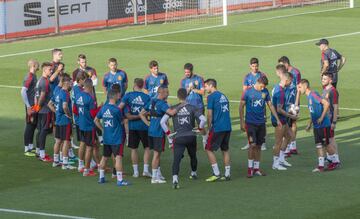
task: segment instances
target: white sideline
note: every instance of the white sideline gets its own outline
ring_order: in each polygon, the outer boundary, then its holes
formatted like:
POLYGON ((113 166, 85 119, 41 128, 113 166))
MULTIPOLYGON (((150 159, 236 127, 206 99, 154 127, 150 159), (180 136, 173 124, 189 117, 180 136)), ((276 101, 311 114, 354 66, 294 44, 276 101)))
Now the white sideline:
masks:
POLYGON ((316 38, 306 40, 298 41, 289 42, 287 43, 275 44, 267 46, 265 47, 267 48, 271 48, 283 46, 297 44, 310 42, 314 42, 322 38, 324 38, 328 39, 342 37, 356 35, 360 34, 360 31, 355 32, 349 33, 335 35, 329 36, 327 36, 316 38))
MULTIPOLYGON (((23 87, 19 86, 15 86, 5 85, 0 85, 0 88, 7 88, 16 89, 20 89, 23 87)), ((343 110, 354 111, 360 111, 360 109, 356 108, 352 108, 340 107, 339 109, 343 110)), ((240 103, 240 101, 238 100, 229 100, 230 103, 240 103)), ((175 96, 169 96, 169 98, 174 99, 178 98, 175 96)), ((95 93, 99 94, 103 94, 103 92, 102 91, 98 91, 95 93)), ((302 107, 308 107, 305 105, 299 105, 302 107)))
POLYGON ((143 39, 145 40, 140 39, 137 39, 133 40, 128 40, 126 41, 135 42, 140 42, 155 43, 174 44, 193 45, 201 45, 212 46, 231 47, 240 47, 259 48, 267 48, 267 46, 255 45, 239 44, 235 44, 217 43, 213 43, 199 42, 181 41, 172 41, 154 40, 149 40, 143 39))
MULTIPOLYGON (((202 27, 189 29, 183 30, 174 31, 162 33, 152 34, 140 36, 129 37, 125 38, 121 38, 110 40, 99 41, 86 43, 71 45, 66 46, 62 46, 59 48, 64 49, 73 48, 87 46, 102 44, 111 43, 113 42, 126 41, 137 39, 152 37, 167 35, 173 34, 182 33, 200 30, 209 29, 220 27, 223 27, 223 25, 216 25, 214 26, 202 27)), ((1 54, 0 58, 10 57, 22 55, 32 54, 42 52, 47 52, 52 50, 54 48, 50 48, 46 49, 36 50, 30 51, 17 53, 2 55, 1 54)))
MULTIPOLYGON (((95 45, 123 41, 129 41, 137 39, 147 38, 151 37, 169 35, 173 34, 189 32, 193 31, 209 29, 221 27, 225 27, 222 25, 217 25, 213 26, 203 27, 198 28, 194 28, 183 30, 174 31, 162 33, 153 34, 123 38, 121 38, 110 40, 99 41, 79 44, 74 45, 62 46, 62 49, 74 48, 78 47, 95 45)), ((232 25, 258 22, 285 18, 310 14, 321 13, 332 11, 343 10, 349 8, 337 8, 339 9, 319 10, 321 11, 305 12, 287 15, 277 16, 266 18, 261 19, 244 21, 240 22, 236 22, 229 25, 232 25)), ((0 58, 12 57, 17 56, 51 51, 54 48, 48 48, 46 49, 36 50, 16 53, 1 55, 0 54, 0 58)), ((281 44, 265 46, 253 45, 246 45, 249 47, 270 48, 278 46, 281 46, 281 44)), ((245 45, 233 45, 240 47, 240 46, 245 47, 245 45)), ((208 45, 206 43, 201 43, 201 45, 208 45)), ((284 44, 289 45, 292 43, 290 41, 289 43, 284 44)), ((213 43, 209 43, 209 45, 213 45, 213 43)), ((229 45, 223 45, 226 46, 231 46, 229 45)), ((298 41, 294 43, 299 43, 298 41)))
POLYGON ((41 212, 27 211, 20 210, 8 209, 7 209, 0 208, 0 212, 14 213, 21 214, 36 215, 52 217, 62 218, 79 219, 95 219, 93 218, 84 217, 74 216, 67 215, 55 214, 41 212))

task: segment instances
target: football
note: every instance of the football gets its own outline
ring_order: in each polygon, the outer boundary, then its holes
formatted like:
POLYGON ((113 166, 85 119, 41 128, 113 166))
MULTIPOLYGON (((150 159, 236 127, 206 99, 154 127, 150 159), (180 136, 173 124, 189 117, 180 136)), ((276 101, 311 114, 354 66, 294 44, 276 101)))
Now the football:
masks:
POLYGON ((299 106, 294 104, 291 104, 289 108, 288 112, 293 115, 298 115, 299 111, 299 106))

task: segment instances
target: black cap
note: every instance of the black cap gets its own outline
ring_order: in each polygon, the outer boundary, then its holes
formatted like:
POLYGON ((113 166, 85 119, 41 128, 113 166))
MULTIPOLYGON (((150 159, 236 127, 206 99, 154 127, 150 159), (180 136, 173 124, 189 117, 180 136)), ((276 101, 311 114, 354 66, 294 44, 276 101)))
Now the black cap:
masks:
POLYGON ((320 39, 319 42, 318 42, 314 45, 320 46, 322 44, 329 45, 329 43, 327 39, 320 39))

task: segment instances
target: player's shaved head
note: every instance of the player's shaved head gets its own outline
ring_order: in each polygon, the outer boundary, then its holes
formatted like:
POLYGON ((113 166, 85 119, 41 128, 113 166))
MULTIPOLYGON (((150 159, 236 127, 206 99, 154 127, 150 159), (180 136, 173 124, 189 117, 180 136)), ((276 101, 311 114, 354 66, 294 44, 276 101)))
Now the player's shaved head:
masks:
POLYGON ((211 87, 217 88, 217 81, 214 79, 207 79, 204 83, 208 85, 209 86, 213 86, 211 87))
POLYGON ((117 65, 117 59, 115 58, 109 58, 108 63, 108 64, 112 63, 116 63, 117 65))
POLYGON ((31 59, 30 59, 27 64, 29 68, 36 67, 36 66, 39 67, 39 62, 37 60, 31 59))
POLYGON ((250 65, 255 64, 259 64, 259 62, 258 58, 253 57, 253 58, 250 59, 250 65))
POLYGON ((80 70, 77 74, 76 77, 76 82, 79 83, 81 81, 85 81, 86 78, 87 80, 87 75, 85 71, 80 70))
POLYGON ((268 84, 268 78, 266 76, 262 76, 257 79, 257 83, 267 86, 268 84))
POLYGON ((162 86, 159 86, 157 93, 158 91, 158 98, 161 99, 166 99, 168 97, 169 93, 168 87, 164 85, 160 85, 162 86))
POLYGON ((306 79, 301 79, 300 82, 300 84, 306 86, 306 88, 310 88, 310 82, 306 79))
POLYGON ((115 103, 118 99, 118 92, 114 90, 109 90, 108 94, 107 92, 107 96, 111 101, 112 99, 115 103))
POLYGON ((152 60, 151 62, 150 60, 149 67, 149 68, 158 67, 159 65, 157 61, 156 60, 152 60))
POLYGON ((82 54, 79 54, 78 56, 78 60, 82 59, 86 59, 86 55, 82 54))
POLYGON ((177 96, 179 100, 186 100, 187 96, 188 96, 187 91, 185 88, 179 88, 177 92, 177 96))
POLYGON ((55 47, 52 51, 52 55, 54 55, 60 52, 62 52, 62 49, 56 48, 55 47))
POLYGON ((288 57, 287 56, 283 56, 278 59, 278 63, 285 64, 289 64, 290 66, 290 61, 288 57))
POLYGON ((43 64, 42 62, 41 69, 47 68, 45 67, 50 67, 51 69, 52 64, 49 62, 44 62, 43 64))
POLYGON ((88 91, 92 91, 93 85, 93 83, 91 79, 87 78, 84 82, 84 88, 88 91))
POLYGON ((141 78, 135 78, 134 81, 134 85, 138 88, 142 89, 144 85, 144 80, 141 78))
POLYGON ((276 69, 279 73, 284 74, 287 72, 285 65, 281 64, 278 64, 276 67, 276 69))

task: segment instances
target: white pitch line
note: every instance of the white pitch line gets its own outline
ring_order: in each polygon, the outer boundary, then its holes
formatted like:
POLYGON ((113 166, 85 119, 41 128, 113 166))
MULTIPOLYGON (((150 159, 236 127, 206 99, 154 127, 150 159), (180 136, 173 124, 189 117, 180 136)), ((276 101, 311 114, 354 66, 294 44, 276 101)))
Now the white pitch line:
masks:
POLYGON ((95 219, 93 218, 84 217, 74 216, 67 215, 55 214, 41 212, 27 211, 20 210, 8 209, 7 209, 0 208, 0 212, 15 213, 19 214, 36 215, 52 217, 62 218, 79 219, 95 219))
POLYGON ((251 20, 247 20, 238 22, 234 22, 229 25, 233 25, 240 24, 255 23, 264 21, 268 21, 278 19, 293 17, 298 16, 306 15, 310 14, 314 14, 328 12, 336 11, 341 10, 348 9, 350 8, 335 8, 337 9, 319 10, 320 11, 305 12, 293 14, 286 15, 282 15, 266 18, 251 20))
POLYGON ((128 40, 126 41, 137 42, 156 43, 171 44, 175 44, 194 45, 198 45, 213 46, 232 47, 240 47, 259 48, 267 48, 267 46, 255 45, 239 44, 235 44, 217 43, 200 42, 182 41, 172 41, 154 40, 149 40, 143 39, 145 40, 138 39, 134 39, 136 40, 128 40))
MULTIPOLYGON (((223 27, 223 25, 217 25, 213 26, 203 27, 189 29, 183 30, 174 31, 162 33, 152 34, 140 36, 129 37, 125 38, 121 38, 110 40, 99 41, 86 43, 71 45, 65 46, 61 46, 58 48, 64 49, 80 47, 87 46, 102 44, 111 43, 113 42, 126 41, 138 39, 145 38, 160 36, 182 33, 200 30, 210 29, 214 28, 223 27)), ((0 58, 12 57, 22 55, 32 54, 36 53, 45 52, 51 51, 54 48, 50 48, 46 49, 36 50, 31 51, 15 53, 11 54, 1 55, 0 58)))
POLYGON ((310 39, 300 41, 286 42, 288 43, 275 44, 266 46, 266 48, 271 48, 283 46, 297 44, 305 43, 309 42, 313 42, 318 40, 322 38, 324 38, 328 39, 342 37, 356 35, 360 34, 360 31, 358 31, 356 32, 348 33, 335 35, 329 36, 320 37, 316 38, 310 39))
MULTIPOLYGON (((221 27, 225 27, 222 25, 216 25, 214 26, 202 27, 183 30, 174 31, 162 33, 152 34, 147 35, 130 37, 126 38, 121 38, 110 40, 99 41, 79 44, 64 46, 60 47, 63 49, 73 48, 101 44, 123 41, 129 41, 137 39, 147 38, 151 37, 169 35, 173 34, 189 32, 193 31, 209 29, 221 27)), ((321 13, 333 11, 346 9, 348 8, 340 8, 338 9, 333 9, 325 10, 310 12, 306 12, 288 15, 277 16, 261 19, 244 21, 231 24, 230 25, 242 24, 259 22, 264 21, 272 20, 304 15, 311 14, 321 13)), ((12 57, 17 56, 31 54, 51 51, 54 48, 48 48, 46 49, 36 50, 16 53, 1 55, 0 54, 0 58, 12 57)), ((275 45, 266 46, 252 45, 251 45, 247 45, 250 47, 256 47, 263 48, 270 47, 268 48, 275 47, 275 45)), ((205 45, 207 44, 203 44, 201 45, 205 45)))
MULTIPOLYGON (((20 89, 23 87, 17 86, 1 85, 0 84, 0 88, 7 88, 16 89, 20 89)), ((339 109, 343 110, 354 111, 360 111, 360 109, 356 108, 346 108, 340 107, 339 109)), ((230 103, 240 103, 240 101, 238 100, 229 100, 230 103)), ((169 96, 169 98, 173 99, 177 99, 177 97, 175 96, 169 96)), ((100 91, 95 92, 98 94, 104 94, 104 92, 100 91)), ((302 107, 307 107, 307 105, 299 105, 302 107)))

